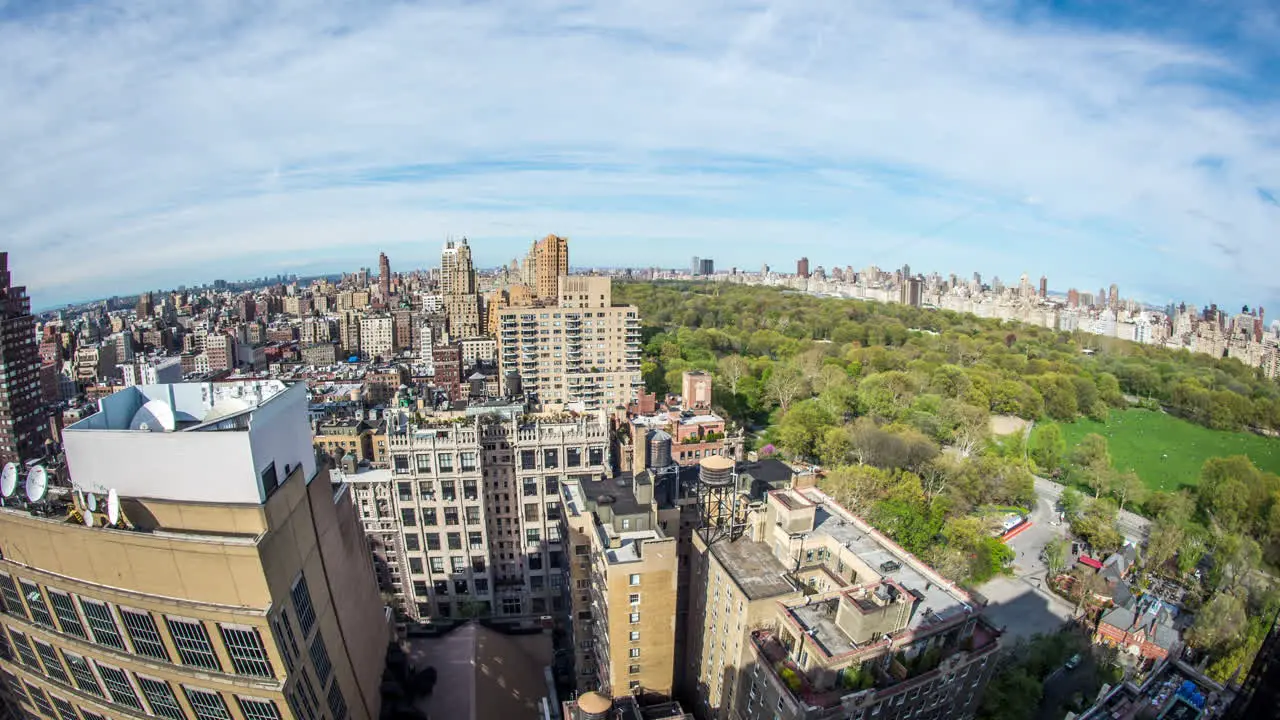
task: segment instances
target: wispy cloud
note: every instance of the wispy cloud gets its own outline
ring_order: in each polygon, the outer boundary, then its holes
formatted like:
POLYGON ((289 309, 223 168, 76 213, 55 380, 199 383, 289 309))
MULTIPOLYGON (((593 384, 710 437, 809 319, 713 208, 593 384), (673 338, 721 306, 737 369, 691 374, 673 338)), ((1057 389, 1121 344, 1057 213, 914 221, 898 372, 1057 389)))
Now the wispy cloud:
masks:
POLYGON ((802 253, 825 264, 900 264, 943 270, 1049 274, 1054 286, 1122 283, 1160 296, 1191 291, 1195 300, 1265 301, 1280 254, 1273 188, 1280 182, 1280 102, 1259 71, 1269 61, 1260 39, 1246 52, 1134 21, 1119 28, 992 3, 979 12, 947 3, 659 1, 478 3, 166 2, 65 3, 42 11, 0 2, 0 229, 15 267, 40 300, 55 301, 158 284, 313 267, 317 258, 370 263, 379 247, 398 244, 397 264, 427 261, 447 233, 475 238, 483 260, 499 262, 534 236, 553 231, 573 237, 575 264, 682 264, 691 252, 716 257, 720 265, 786 264, 802 253))

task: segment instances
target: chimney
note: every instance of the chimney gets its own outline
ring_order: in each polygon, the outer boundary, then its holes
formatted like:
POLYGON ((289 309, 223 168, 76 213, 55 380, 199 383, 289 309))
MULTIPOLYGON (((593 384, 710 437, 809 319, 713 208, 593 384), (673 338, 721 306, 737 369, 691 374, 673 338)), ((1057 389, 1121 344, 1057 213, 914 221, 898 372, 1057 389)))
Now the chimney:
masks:
POLYGON ((632 423, 632 450, 633 454, 632 473, 635 475, 640 473, 647 469, 648 431, 644 426, 638 423, 632 423))

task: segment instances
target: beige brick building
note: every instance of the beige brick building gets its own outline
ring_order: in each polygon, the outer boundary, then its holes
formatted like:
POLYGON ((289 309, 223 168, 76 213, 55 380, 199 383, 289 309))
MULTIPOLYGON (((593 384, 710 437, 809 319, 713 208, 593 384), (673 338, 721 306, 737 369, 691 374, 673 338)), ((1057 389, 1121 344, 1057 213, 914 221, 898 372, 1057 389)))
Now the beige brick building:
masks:
POLYGON ((71 720, 157 717, 167 720, 337 720, 377 718, 380 710, 379 688, 388 639, 388 625, 347 486, 332 484, 311 451, 304 386, 263 383, 135 386, 104 399, 98 412, 63 431, 69 469, 76 491, 105 498, 109 489, 118 491, 124 516, 112 527, 106 514, 55 498, 52 517, 13 506, 0 509, 0 675, 28 715, 71 720), (80 520, 88 512, 92 527, 80 520))

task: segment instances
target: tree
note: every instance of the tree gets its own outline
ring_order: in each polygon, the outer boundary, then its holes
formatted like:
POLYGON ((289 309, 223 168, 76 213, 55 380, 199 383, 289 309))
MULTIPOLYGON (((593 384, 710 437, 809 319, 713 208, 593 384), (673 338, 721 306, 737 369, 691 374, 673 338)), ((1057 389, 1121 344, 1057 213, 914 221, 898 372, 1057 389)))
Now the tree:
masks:
POLYGON ((847 464, 852 455, 853 451, 853 439, 847 427, 828 427, 818 442, 816 451, 823 464, 829 467, 847 464))
POLYGON ((1075 519, 1083 509, 1085 500, 1083 496, 1075 488, 1069 487, 1065 487, 1062 492, 1059 501, 1065 519, 1069 522, 1075 519))
POLYGON ((1128 470, 1115 476, 1113 480, 1112 491, 1119 502, 1119 508, 1122 512, 1127 501, 1141 502, 1146 490, 1145 485, 1134 471, 1128 470))
POLYGON ((1072 531, 1087 542, 1100 554, 1114 551, 1120 548, 1123 538, 1116 527, 1115 522, 1117 511, 1115 504, 1108 498, 1094 499, 1081 515, 1074 520, 1071 525, 1072 531))
POLYGON ((1065 568, 1069 547, 1067 539, 1059 538, 1046 543, 1044 550, 1045 562, 1050 576, 1055 576, 1065 568))
POLYGON ((787 363, 781 363, 773 367, 765 386, 766 394, 775 401, 784 412, 788 410, 793 402, 805 391, 805 381, 802 373, 795 367, 787 363))
POLYGON ((1221 592, 1215 594, 1201 609, 1186 634, 1187 643, 1197 649, 1211 652, 1219 649, 1237 637, 1247 624, 1246 606, 1243 600, 1238 594, 1231 592, 1221 592))
POLYGON ((721 377, 726 383, 731 394, 737 394, 740 381, 750 373, 750 366, 745 359, 738 355, 730 355, 721 358, 716 365, 721 377))
POLYGON ((784 414, 778 428, 779 438, 783 446, 800 458, 815 458, 819 440, 823 438, 832 421, 831 416, 815 401, 811 399, 796 404, 784 414))
POLYGON ((966 458, 983 442, 990 432, 990 422, 988 413, 984 410, 960 401, 948 399, 943 401, 938 414, 939 418, 949 429, 948 433, 950 442, 962 458, 966 458))
MULTIPOLYGON (((1260 474, 1246 456, 1233 456, 1225 458, 1210 458, 1203 464, 1199 489, 1200 505, 1217 523, 1230 530, 1240 530, 1247 521, 1255 488, 1261 488, 1260 474)), ((1262 508, 1253 508, 1258 512, 1262 508)))
POLYGON ((1185 533, 1180 525, 1171 523, 1161 519, 1157 519, 1150 532, 1145 555, 1145 560, 1147 568, 1158 572, 1175 556, 1185 537, 1185 533))
POLYGON ((1050 422, 1037 425, 1031 436, 1029 447, 1030 456, 1042 472, 1051 473, 1061 467, 1066 453, 1066 442, 1059 425, 1050 422))

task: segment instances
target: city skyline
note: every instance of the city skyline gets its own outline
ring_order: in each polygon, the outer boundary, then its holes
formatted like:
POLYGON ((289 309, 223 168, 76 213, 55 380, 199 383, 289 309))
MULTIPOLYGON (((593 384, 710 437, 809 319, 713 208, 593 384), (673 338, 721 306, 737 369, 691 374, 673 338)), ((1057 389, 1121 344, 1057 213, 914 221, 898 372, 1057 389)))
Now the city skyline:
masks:
POLYGON ((803 254, 815 261, 980 271, 987 275, 1048 274, 1056 289, 1118 284, 1147 301, 1274 305, 1280 295, 1269 276, 1280 255, 1272 238, 1279 219, 1275 113, 1276 13, 1262 3, 1215 8, 1138 3, 1100 13, 1092 3, 850 8, 835 2, 803 9, 673 6, 642 15, 610 7, 527 6, 516 15, 484 6, 289 6, 251 14, 198 3, 179 12, 159 6, 3 6, 0 24, 0 99, 16 109, 2 143, 5 243, 39 308, 200 275, 232 277, 368 264, 381 248, 402 267, 425 266, 446 233, 464 231, 480 247, 478 266, 496 265, 548 230, 576 239, 577 266, 685 266, 691 253, 715 259, 718 268, 784 267, 803 254))

